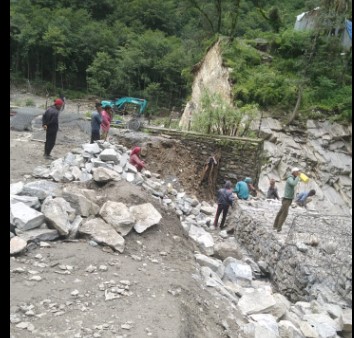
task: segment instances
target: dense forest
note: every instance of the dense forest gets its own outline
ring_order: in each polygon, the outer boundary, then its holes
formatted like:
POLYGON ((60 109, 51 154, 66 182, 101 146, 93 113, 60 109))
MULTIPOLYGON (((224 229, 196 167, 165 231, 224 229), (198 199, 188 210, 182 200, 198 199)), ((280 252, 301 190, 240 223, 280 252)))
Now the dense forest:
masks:
POLYGON ((10 72, 12 84, 26 80, 52 93, 64 92, 67 97, 73 98, 89 94, 104 98, 127 96, 147 98, 150 112, 176 107, 180 109, 187 102, 191 87, 193 66, 202 59, 209 47, 221 36, 225 42, 224 55, 225 64, 233 69, 234 99, 238 107, 253 105, 265 110, 293 112, 294 119, 299 110, 303 116, 351 121, 352 109, 352 49, 343 49, 340 36, 333 33, 338 27, 343 32, 345 19, 352 20, 351 0, 152 0, 10 0, 10 72), (295 16, 319 6, 321 10, 315 28, 310 31, 294 31, 295 16))

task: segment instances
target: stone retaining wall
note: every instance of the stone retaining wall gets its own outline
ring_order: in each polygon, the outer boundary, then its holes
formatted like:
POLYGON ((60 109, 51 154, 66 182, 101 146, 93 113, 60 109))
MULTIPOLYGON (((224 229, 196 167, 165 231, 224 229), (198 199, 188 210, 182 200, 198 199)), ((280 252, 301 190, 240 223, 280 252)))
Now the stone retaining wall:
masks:
MULTIPOLYGON (((221 155, 220 167, 218 179, 218 185, 223 185, 225 180, 230 180, 236 184, 236 177, 240 178, 251 177, 256 185, 258 183, 261 167, 261 156, 263 149, 263 140, 259 139, 242 138, 222 136, 207 135, 191 132, 184 132, 162 128, 144 127, 143 131, 157 136, 163 134, 180 141, 186 150, 186 154, 191 154, 192 160, 202 169, 208 158, 213 152, 220 151, 221 155)), ((120 138, 120 142, 126 146, 130 147, 129 141, 120 138)))
POLYGON ((272 228, 272 224, 281 204, 268 201, 256 201, 246 202, 238 201, 235 216, 232 220, 236 239, 248 249, 261 266, 268 271, 276 287, 280 292, 294 302, 301 300, 308 301, 322 297, 328 302, 348 305, 352 305, 352 234, 350 218, 341 216, 328 216, 314 213, 310 214, 304 209, 300 208, 290 209, 289 215, 281 233, 276 233, 272 228))

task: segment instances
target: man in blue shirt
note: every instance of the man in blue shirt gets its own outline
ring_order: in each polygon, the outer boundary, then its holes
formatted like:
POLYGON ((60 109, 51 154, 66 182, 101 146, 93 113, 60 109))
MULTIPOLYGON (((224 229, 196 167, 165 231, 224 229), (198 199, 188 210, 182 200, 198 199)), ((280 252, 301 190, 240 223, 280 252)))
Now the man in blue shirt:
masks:
POLYGON ((97 141, 100 140, 100 126, 102 122, 101 111, 102 113, 102 104, 99 102, 95 103, 96 111, 93 112, 91 116, 91 144, 95 142, 93 141, 97 141))
POLYGON ((297 205, 303 207, 307 208, 307 203, 311 202, 312 199, 308 197, 314 196, 316 193, 316 191, 312 189, 308 192, 303 192, 297 195, 296 201, 295 201, 297 205))
POLYGON ((225 184, 224 188, 218 190, 217 196, 218 200, 218 207, 214 222, 214 227, 218 229, 218 221, 221 214, 222 212, 222 220, 220 226, 221 229, 223 229, 225 225, 226 217, 230 206, 233 206, 234 200, 234 198, 232 190, 232 183, 228 180, 225 184))

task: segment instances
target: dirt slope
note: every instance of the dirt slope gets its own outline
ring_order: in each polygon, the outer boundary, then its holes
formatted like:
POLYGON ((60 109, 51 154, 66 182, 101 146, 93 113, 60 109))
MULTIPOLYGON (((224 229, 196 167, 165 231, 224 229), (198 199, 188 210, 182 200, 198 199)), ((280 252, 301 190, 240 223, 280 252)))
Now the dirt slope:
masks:
MULTIPOLYGON (((126 237, 126 248, 123 254, 114 253, 100 246, 92 247, 85 238, 74 242, 55 241, 50 243, 50 247, 33 246, 25 255, 10 258, 10 313, 12 322, 10 326, 11 337, 139 337, 179 338, 226 337, 219 319, 222 300, 212 299, 210 295, 193 276, 197 272, 193 255, 194 245, 182 235, 177 215, 163 209, 158 200, 154 199, 139 187, 123 182, 118 182, 99 187, 92 183, 88 187, 96 190, 98 195, 105 196, 108 200, 124 202, 128 205, 150 202, 154 204, 163 217, 161 224, 140 235, 133 232, 126 237), (117 299, 105 301, 105 289, 125 287, 120 281, 129 281, 129 295, 123 295, 117 299), (98 267, 93 273, 85 271, 90 265, 98 267), (37 276, 41 276, 39 281, 33 280, 37 276), (103 264, 106 268, 99 269, 103 264)), ((31 133, 10 131, 10 174, 11 182, 24 181, 24 176, 31 180, 30 174, 35 167, 45 163, 43 156, 43 143, 30 140, 31 133)), ((60 157, 76 146, 75 142, 70 144, 57 144, 53 151, 53 156, 60 157)), ((75 129, 75 141, 88 136, 75 129)))

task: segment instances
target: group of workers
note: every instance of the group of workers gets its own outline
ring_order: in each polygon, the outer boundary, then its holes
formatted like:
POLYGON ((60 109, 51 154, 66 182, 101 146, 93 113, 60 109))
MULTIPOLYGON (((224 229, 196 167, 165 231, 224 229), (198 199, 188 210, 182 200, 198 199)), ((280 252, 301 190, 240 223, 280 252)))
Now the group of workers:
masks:
POLYGON ((102 106, 101 102, 96 102, 95 106, 97 110, 92 112, 91 119, 91 143, 100 140, 106 141, 107 139, 113 117, 113 108, 109 105, 102 106), (101 130, 101 135, 100 133, 101 130))
MULTIPOLYGON (((42 116, 42 126, 46 133, 46 138, 44 152, 44 159, 53 159, 51 152, 54 147, 59 126, 59 114, 63 109, 65 103, 63 99, 59 98, 54 100, 54 104, 49 107, 42 116)), ((107 105, 104 108, 100 102, 95 103, 96 110, 91 114, 91 143, 100 140, 106 141, 113 116, 113 111, 111 106, 107 105)), ((141 172, 146 166, 145 162, 141 158, 141 147, 134 147, 131 152, 130 157, 130 163, 137 168, 138 172, 141 172)))
MULTIPOLYGON (((241 200, 249 200, 250 195, 257 196, 257 191, 252 182, 252 178, 247 177, 243 180, 238 182, 233 190, 231 181, 226 182, 223 188, 218 190, 217 199, 218 206, 214 222, 214 227, 222 229, 225 227, 225 223, 229 208, 233 206, 236 197, 241 200), (223 216, 219 227, 218 223, 221 213, 223 216)), ((289 209, 295 197, 295 188, 300 180, 300 169, 296 168, 293 168, 290 175, 287 179, 285 187, 284 196, 282 200, 282 205, 276 216, 273 227, 277 232, 281 232, 284 223, 287 217, 289 209)), ((315 195, 317 191, 313 190, 302 192, 296 195, 295 203, 299 206, 307 208, 307 203, 311 202, 311 197, 315 195)), ((275 184, 275 180, 271 178, 269 187, 266 195, 267 199, 273 199, 280 200, 278 190, 275 184)))
MULTIPOLYGON (((251 177, 247 177, 243 180, 238 181, 233 190, 231 181, 226 182, 223 188, 218 190, 217 197, 218 209, 214 221, 214 227, 219 229, 218 221, 221 214, 223 214, 220 228, 224 228, 227 214, 230 206, 234 205, 235 196, 241 200, 248 200, 250 196, 257 197, 257 189, 253 186, 251 177)), ((45 159, 52 159, 51 152, 55 144, 57 132, 59 127, 58 118, 64 104, 63 99, 59 98, 54 100, 54 104, 47 109, 43 115, 42 120, 42 125, 46 133, 46 137, 44 153, 45 159)), ((111 106, 107 105, 103 107, 100 102, 96 102, 95 106, 97 110, 92 113, 91 120, 91 143, 100 140, 106 141, 113 116, 113 111, 111 106)), ((282 205, 274 221, 273 228, 278 232, 282 231, 282 226, 286 219, 295 195, 295 186, 299 183, 301 171, 297 168, 293 168, 290 175, 287 179, 284 192, 284 196, 282 200, 282 205)), ((140 173, 147 165, 141 158, 141 147, 134 147, 130 154, 130 164, 134 165, 140 173)), ((298 206, 305 207, 311 199, 316 193, 315 189, 298 194, 295 201, 298 206)), ((277 188, 275 186, 275 180, 271 178, 267 194, 267 198, 280 200, 277 188)), ((212 161, 208 161, 211 163, 217 162, 214 156, 212 161)))

